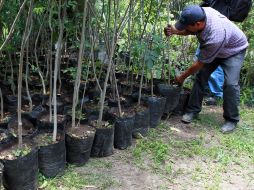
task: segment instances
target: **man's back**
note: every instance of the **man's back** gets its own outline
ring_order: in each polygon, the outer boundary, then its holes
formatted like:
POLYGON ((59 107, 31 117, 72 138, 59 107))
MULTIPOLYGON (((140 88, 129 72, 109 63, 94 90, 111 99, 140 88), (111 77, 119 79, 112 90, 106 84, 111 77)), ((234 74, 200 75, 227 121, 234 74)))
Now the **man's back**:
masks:
POLYGON ((214 9, 209 7, 203 7, 204 11, 206 15, 206 25, 203 31, 197 34, 200 44, 200 53, 198 57, 201 62, 208 63, 212 62, 216 58, 226 58, 231 56, 247 48, 248 44, 247 39, 243 32, 232 22, 223 15, 214 9))

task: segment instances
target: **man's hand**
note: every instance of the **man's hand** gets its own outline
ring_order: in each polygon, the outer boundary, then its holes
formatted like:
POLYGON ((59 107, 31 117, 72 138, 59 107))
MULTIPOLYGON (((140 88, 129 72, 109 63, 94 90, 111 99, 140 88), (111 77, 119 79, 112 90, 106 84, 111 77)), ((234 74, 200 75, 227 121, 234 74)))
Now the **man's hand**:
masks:
POLYGON ((167 27, 164 28, 164 33, 166 36, 170 36, 175 34, 178 35, 185 35, 183 36, 188 35, 192 34, 191 32, 184 30, 180 31, 175 28, 174 25, 172 25, 168 24, 167 27))
POLYGON ((183 74, 180 74, 182 75, 176 77, 175 79, 175 83, 176 83, 180 85, 182 85, 183 84, 185 79, 191 75, 192 75, 197 72, 201 69, 203 68, 204 64, 199 61, 194 62, 183 74))
POLYGON ((167 27, 164 28, 164 34, 167 36, 171 36, 173 34, 172 31, 172 26, 168 24, 167 27))

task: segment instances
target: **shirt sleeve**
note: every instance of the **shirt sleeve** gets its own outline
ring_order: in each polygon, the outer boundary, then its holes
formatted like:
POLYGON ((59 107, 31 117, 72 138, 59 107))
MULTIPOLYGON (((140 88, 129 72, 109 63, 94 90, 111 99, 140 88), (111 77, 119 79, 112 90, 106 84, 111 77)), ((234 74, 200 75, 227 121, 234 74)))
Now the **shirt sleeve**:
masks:
POLYGON ((225 29, 224 29, 219 32, 214 32, 206 38, 208 39, 202 40, 203 42, 200 41, 200 51, 198 55, 197 56, 198 60, 203 63, 211 63, 217 56, 220 52, 220 51, 224 46, 226 39, 226 33, 225 29))

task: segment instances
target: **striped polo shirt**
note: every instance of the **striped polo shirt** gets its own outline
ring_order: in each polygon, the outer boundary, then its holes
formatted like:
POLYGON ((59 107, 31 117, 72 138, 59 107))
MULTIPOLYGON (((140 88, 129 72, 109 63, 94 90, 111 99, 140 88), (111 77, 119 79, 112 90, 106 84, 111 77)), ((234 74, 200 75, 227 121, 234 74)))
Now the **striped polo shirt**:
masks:
POLYGON ((248 42, 246 37, 244 33, 232 22, 226 17, 214 9, 209 7, 203 7, 204 11, 206 15, 206 24, 205 28, 201 32, 196 35, 200 44, 200 51, 197 57, 200 62, 205 63, 210 63, 216 58, 227 58, 240 52, 248 47, 248 42))

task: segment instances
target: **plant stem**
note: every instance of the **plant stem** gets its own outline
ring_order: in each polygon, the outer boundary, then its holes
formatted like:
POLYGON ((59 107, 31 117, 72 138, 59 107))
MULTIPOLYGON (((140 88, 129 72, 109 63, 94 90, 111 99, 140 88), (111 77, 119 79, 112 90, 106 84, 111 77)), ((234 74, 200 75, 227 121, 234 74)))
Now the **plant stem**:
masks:
POLYGON ((85 35, 85 31, 86 25, 85 26, 86 21, 87 11, 87 0, 85 0, 84 3, 83 19, 82 28, 81 37, 79 53, 78 60, 77 74, 75 82, 73 98, 72 113, 72 127, 75 127, 75 117, 77 102, 78 104, 79 94, 80 81, 81 75, 82 65, 84 50, 85 35))
POLYGON ((56 140, 57 132, 57 100, 56 95, 57 83, 58 67, 60 63, 61 57, 62 42, 63 36, 64 25, 65 11, 66 6, 64 6, 64 14, 62 19, 61 16, 61 7, 62 5, 61 0, 59 2, 58 8, 58 12, 59 26, 60 26, 58 39, 57 44, 57 48, 55 61, 54 76, 54 83, 53 96, 54 114, 54 123, 53 138, 53 142, 57 141, 56 140))
MULTIPOLYGON (((117 26, 117 18, 119 7, 119 0, 116 0, 117 3, 116 6, 114 13, 115 14, 114 23, 114 28, 112 37, 111 41, 111 45, 110 50, 109 48, 107 52, 110 56, 109 58, 109 62, 108 64, 106 76, 105 78, 103 90, 101 94, 100 101, 100 109, 98 123, 98 127, 102 126, 101 125, 103 113, 104 108, 104 104, 106 93, 107 86, 108 80, 112 65, 112 60, 114 52, 116 41, 117 43, 117 30, 116 32, 117 26)), ((111 4, 111 0, 109 0, 110 5, 111 4)), ((110 20, 108 20, 108 24, 109 22, 110 24, 110 20)), ((109 24, 108 25, 108 31, 109 29, 109 24)), ((110 43, 108 40, 108 44, 110 43)), ((107 17, 110 18, 110 16, 107 17)), ((110 11, 109 12, 110 14, 110 11)))
POLYGON ((20 8, 17 14, 11 27, 8 35, 7 36, 7 37, 3 43, 0 48, 0 52, 2 51, 4 47, 10 39, 12 35, 14 32, 14 30, 16 23, 22 12, 22 11, 24 8, 27 1, 28 0, 24 0, 21 6, 20 7, 20 8))
POLYGON ((25 29, 23 36, 21 45, 20 58, 19 68, 18 93, 18 106, 17 110, 18 116, 18 143, 20 149, 22 145, 22 126, 21 109, 21 96, 23 73, 23 62, 24 52, 25 46, 27 42, 30 35, 30 33, 28 30, 30 22, 31 24, 33 6, 33 0, 31 0, 30 3, 28 14, 28 16, 26 20, 26 24, 25 29))

